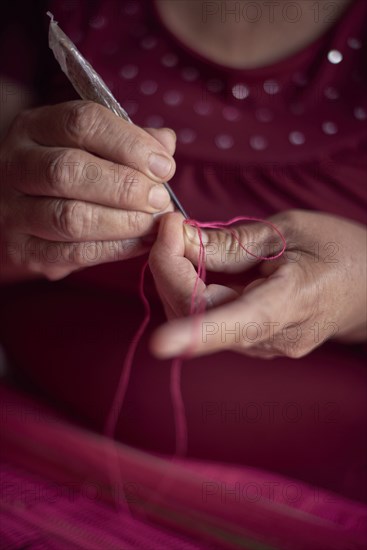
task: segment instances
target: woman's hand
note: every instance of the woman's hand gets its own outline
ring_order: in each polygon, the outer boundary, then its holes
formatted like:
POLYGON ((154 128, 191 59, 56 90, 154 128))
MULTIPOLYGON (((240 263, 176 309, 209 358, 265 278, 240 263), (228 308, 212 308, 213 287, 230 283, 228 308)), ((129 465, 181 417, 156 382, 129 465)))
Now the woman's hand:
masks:
MULTIPOLYGON (((153 353, 162 358, 188 354, 194 356, 229 349, 264 358, 280 355, 295 358, 304 356, 329 338, 338 338, 347 341, 362 341, 366 334, 366 232, 363 226, 336 216, 299 210, 293 210, 276 215, 269 220, 282 232, 287 242, 287 250, 280 260, 262 262, 260 266, 261 278, 242 288, 218 285, 205 285, 201 280, 197 290, 206 302, 207 311, 197 319, 189 315, 196 277, 194 266, 198 262, 199 242, 196 229, 185 224, 180 214, 169 214, 161 219, 158 238, 151 251, 150 264, 156 284, 170 321, 155 332, 151 344, 153 353)), ((230 273, 240 273, 255 265, 254 258, 239 247, 237 242, 228 232, 210 229, 202 232, 206 254, 206 265, 209 270, 230 273)), ((273 255, 282 247, 274 231, 263 224, 236 225, 236 232, 240 242, 256 255, 273 255)))
POLYGON ((2 280, 21 279, 37 275, 45 276, 50 279, 59 279, 78 269, 100 263, 119 260, 138 255, 147 250, 140 237, 147 235, 153 231, 155 213, 172 210, 168 193, 162 184, 173 176, 176 167, 172 156, 175 150, 175 134, 169 130, 144 130, 117 117, 107 109, 91 102, 76 101, 25 111, 16 118, 1 146, 0 157, 2 207, 0 220, 2 264, 2 280))

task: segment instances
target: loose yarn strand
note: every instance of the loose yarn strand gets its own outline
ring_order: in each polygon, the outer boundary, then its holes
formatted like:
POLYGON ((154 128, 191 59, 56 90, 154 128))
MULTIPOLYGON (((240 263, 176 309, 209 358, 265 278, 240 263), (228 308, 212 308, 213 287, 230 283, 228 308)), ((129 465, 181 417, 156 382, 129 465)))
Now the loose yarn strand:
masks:
POLYGON ((148 265, 148 261, 146 261, 141 271, 139 285, 139 294, 144 306, 145 312, 143 320, 134 337, 128 349, 120 376, 117 384, 117 388, 114 396, 109 414, 104 427, 104 434, 108 437, 113 438, 118 420, 124 401, 130 378, 132 366, 137 348, 143 336, 151 318, 151 310, 149 302, 145 294, 144 289, 145 277, 148 265))
MULTIPOLYGON (((149 322, 151 317, 151 310, 150 305, 144 291, 144 285, 146 272, 148 265, 148 261, 146 261, 141 271, 139 285, 139 294, 144 306, 145 311, 143 320, 135 334, 129 346, 120 375, 109 413, 105 423, 103 432, 106 437, 114 438, 119 417, 124 403, 129 382, 133 363, 136 351, 139 344, 149 322)), ((128 500, 124 487, 124 479, 119 466, 117 447, 116 448, 116 459, 111 461, 111 455, 109 455, 107 463, 108 473, 113 488, 117 480, 121 486, 121 494, 125 496, 122 508, 127 512, 129 516, 133 519, 128 500)), ((116 505, 118 509, 120 504, 119 495, 119 491, 116 491, 117 496, 116 505)))
MULTIPOLYGON (((206 309, 206 303, 204 298, 199 296, 199 284, 201 280, 205 284, 206 274, 206 261, 205 248, 201 229, 221 229, 229 232, 247 254, 259 260, 266 261, 276 260, 282 256, 286 249, 286 240, 278 228, 271 222, 254 217, 246 216, 242 217, 236 217, 226 222, 215 221, 211 222, 200 222, 190 219, 183 222, 197 229, 199 241, 199 251, 196 278, 191 298, 190 315, 194 317, 194 331, 200 327, 200 320, 206 309), (240 241, 238 236, 230 226, 240 222, 258 222, 270 227, 281 239, 282 246, 280 251, 274 255, 270 256, 256 255, 245 247, 240 241)), ((106 436, 113 437, 115 433, 119 415, 122 409, 131 373, 132 366, 137 347, 140 342, 150 320, 151 314, 150 306, 144 291, 144 284, 148 261, 143 266, 140 277, 139 291, 145 310, 145 316, 133 340, 129 346, 112 404, 105 426, 104 432, 106 436)), ((181 385, 182 377, 182 369, 184 360, 189 358, 193 351, 189 349, 185 354, 174 359, 171 366, 170 389, 175 426, 175 456, 183 456, 187 455, 188 439, 188 434, 186 417, 181 385)))

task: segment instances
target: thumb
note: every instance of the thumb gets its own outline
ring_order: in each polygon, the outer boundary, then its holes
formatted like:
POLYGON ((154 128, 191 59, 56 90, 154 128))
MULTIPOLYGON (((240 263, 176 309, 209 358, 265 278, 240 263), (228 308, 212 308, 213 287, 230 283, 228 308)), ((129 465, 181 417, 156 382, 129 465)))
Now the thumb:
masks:
MULTIPOLYGON (((213 271, 234 273, 246 270, 263 260, 270 259, 280 256, 285 247, 285 242, 278 229, 271 222, 259 220, 255 222, 238 224, 234 219, 234 223, 211 222, 205 223, 198 223, 193 220, 187 220, 184 224, 185 256, 197 266, 201 242, 204 248, 207 269, 213 271)), ((239 220, 245 221, 245 217, 239 220)))

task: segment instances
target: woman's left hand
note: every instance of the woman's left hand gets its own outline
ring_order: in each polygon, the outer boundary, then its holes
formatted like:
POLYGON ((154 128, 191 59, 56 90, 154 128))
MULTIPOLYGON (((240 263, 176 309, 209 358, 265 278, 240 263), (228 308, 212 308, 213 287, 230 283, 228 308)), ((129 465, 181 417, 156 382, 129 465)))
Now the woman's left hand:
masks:
MULTIPOLYGON (((283 234, 287 242, 287 250, 279 260, 263 261, 260 266, 261 278, 242 288, 219 285, 206 285, 199 280, 198 293, 206 301, 206 311, 198 318, 190 315, 190 307, 196 279, 195 266, 198 262, 199 244, 197 229, 184 224, 180 214, 168 214, 161 219, 159 233, 150 255, 150 266, 169 321, 155 332, 151 344, 152 352, 163 359, 184 354, 195 356, 226 350, 232 350, 264 358, 279 356, 298 358, 304 356, 328 339, 335 338, 348 342, 364 341, 366 332, 366 231, 363 225, 332 215, 300 210, 291 210, 276 215, 269 219, 283 234)), ((238 243, 227 230, 202 230, 208 270, 230 273, 242 272, 254 265, 254 258, 240 248, 238 243)), ((235 227, 240 243, 259 255, 264 255, 267 243, 274 242, 275 232, 262 223, 247 223, 235 227)))

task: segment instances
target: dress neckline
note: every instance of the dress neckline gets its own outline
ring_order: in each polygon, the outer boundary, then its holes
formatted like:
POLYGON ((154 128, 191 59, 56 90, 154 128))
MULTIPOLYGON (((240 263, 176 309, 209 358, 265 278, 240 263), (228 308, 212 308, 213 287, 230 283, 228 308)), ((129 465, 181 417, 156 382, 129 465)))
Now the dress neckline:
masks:
POLYGON ((162 17, 155 0, 150 3, 152 17, 164 33, 182 50, 190 57, 194 59, 201 64, 216 70, 224 75, 236 77, 246 77, 249 81, 266 78, 276 74, 286 73, 298 67, 314 56, 317 51, 322 47, 324 43, 328 43, 332 36, 336 33, 340 25, 353 14, 355 7, 359 4, 359 0, 355 0, 347 5, 337 20, 324 32, 317 38, 305 46, 299 49, 293 53, 276 62, 250 68, 243 68, 231 67, 216 61, 204 55, 193 48, 174 33, 166 24, 162 17))

